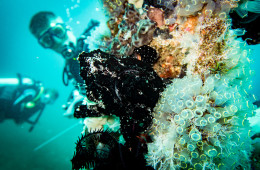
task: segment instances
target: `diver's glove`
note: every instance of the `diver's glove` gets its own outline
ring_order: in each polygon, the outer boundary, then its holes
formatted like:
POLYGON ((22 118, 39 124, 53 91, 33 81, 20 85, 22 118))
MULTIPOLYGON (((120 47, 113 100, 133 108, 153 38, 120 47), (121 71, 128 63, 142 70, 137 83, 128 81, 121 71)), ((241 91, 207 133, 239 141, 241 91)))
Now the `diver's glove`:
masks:
POLYGON ((76 108, 80 105, 82 105, 84 98, 85 97, 81 94, 80 94, 78 90, 73 90, 67 102, 67 104, 63 105, 63 107, 66 111, 63 115, 67 117, 73 117, 74 112, 75 108, 76 108))

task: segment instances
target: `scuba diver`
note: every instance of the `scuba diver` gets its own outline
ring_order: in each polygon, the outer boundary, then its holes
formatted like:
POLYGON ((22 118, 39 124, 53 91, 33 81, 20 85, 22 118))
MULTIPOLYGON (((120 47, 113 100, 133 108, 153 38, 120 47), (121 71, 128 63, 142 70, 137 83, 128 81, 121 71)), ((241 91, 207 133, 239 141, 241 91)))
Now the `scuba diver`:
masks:
POLYGON ((44 12, 39 12, 34 15, 31 20, 30 25, 30 30, 33 35, 37 38, 39 44, 44 48, 51 49, 62 55, 66 62, 63 73, 63 82, 66 87, 69 83, 69 81, 74 79, 78 85, 83 84, 83 80, 79 74, 80 70, 79 63, 77 60, 78 55, 83 51, 87 52, 89 51, 88 46, 85 42, 85 39, 90 35, 90 31, 97 27, 100 23, 94 20, 91 20, 88 27, 77 40, 69 26, 64 23, 61 17, 57 16, 53 12, 42 11, 44 12))
POLYGON ((0 78, 0 123, 6 119, 13 119, 16 124, 21 124, 26 122, 32 125, 29 131, 31 132, 34 128, 43 112, 46 105, 49 104, 53 104, 58 97, 58 93, 55 89, 44 88, 41 82, 32 80, 32 79, 26 77, 22 77, 19 73, 17 78, 0 78), (38 114, 35 120, 31 120, 33 116, 38 114))
POLYGON ((88 36, 90 36, 90 31, 97 27, 100 23, 94 20, 91 20, 88 26, 77 40, 69 26, 64 23, 61 17, 57 16, 51 12, 44 11, 36 13, 32 18, 29 27, 31 32, 37 39, 39 44, 43 47, 47 49, 51 49, 62 55, 66 62, 63 72, 63 82, 65 86, 68 86, 69 82, 72 81, 76 87, 76 89, 72 91, 70 96, 67 102, 63 107, 66 111, 63 116, 72 117, 75 108, 81 103, 82 103, 85 95, 85 90, 80 90, 84 88, 82 76, 81 78, 80 73, 80 66, 77 58, 80 53, 84 51, 87 52, 89 51, 88 46, 85 41, 88 36))

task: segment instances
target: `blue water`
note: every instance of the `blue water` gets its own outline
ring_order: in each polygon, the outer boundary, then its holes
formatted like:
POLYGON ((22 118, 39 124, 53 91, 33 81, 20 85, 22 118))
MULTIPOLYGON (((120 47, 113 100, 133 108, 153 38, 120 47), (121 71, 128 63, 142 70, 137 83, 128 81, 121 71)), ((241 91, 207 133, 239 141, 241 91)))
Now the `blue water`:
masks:
MULTIPOLYGON (((1 51, 0 60, 0 77, 15 77, 16 73, 20 73, 38 80, 42 81, 46 87, 51 87, 59 90, 60 96, 54 105, 47 106, 39 122, 31 133, 28 132, 30 125, 24 124, 18 127, 12 120, 8 120, 0 124, 0 169, 7 170, 44 170, 48 169, 63 170, 71 169, 71 164, 70 160, 74 152, 75 143, 82 130, 82 126, 78 125, 55 140, 36 151, 34 149, 49 139, 78 122, 78 120, 65 118, 62 116, 63 112, 61 105, 64 104, 69 94, 73 88, 73 86, 65 87, 62 82, 62 72, 64 65, 64 61, 60 55, 50 50, 43 49, 29 31, 29 26, 30 18, 36 13, 40 11, 51 11, 60 16, 73 28, 74 34, 78 37, 86 27, 91 18, 99 20, 102 13, 96 11, 97 5, 97 0, 81 0, 79 4, 76 0, 0 0, 0 7, 1 24, 0 29, 0 47, 1 51), (70 16, 67 13, 69 8, 70 16), (75 5, 79 5, 74 10, 75 5)), ((254 82, 254 93, 260 100, 260 45, 252 46, 252 57, 254 61, 252 66, 256 73, 253 78, 254 82)))
POLYGON ((32 16, 39 11, 51 11, 62 17, 64 21, 70 25, 73 29, 74 33, 77 37, 83 32, 91 18, 98 19, 101 14, 96 11, 96 1, 86 0, 80 2, 67 0, 0 0, 0 7, 1 24, 0 29, 0 47, 1 51, 0 60, 0 77, 15 77, 17 73, 42 81, 45 86, 58 89, 60 95, 57 101, 52 105, 48 105, 34 130, 30 134, 28 131, 31 125, 25 124, 21 126, 16 125, 12 120, 7 120, 0 124, 0 169, 7 170, 44 170, 48 169, 53 170, 67 170, 71 169, 71 159, 74 153, 75 143, 82 130, 81 124, 75 127, 47 145, 36 151, 33 150, 38 146, 67 128, 72 126, 79 121, 62 117, 63 111, 61 107, 66 101, 69 94, 73 88, 73 86, 65 87, 62 82, 62 73, 64 65, 64 61, 62 57, 51 50, 47 50, 41 47, 29 31, 29 23, 32 16), (70 9, 70 16, 68 16, 67 9, 70 9), (80 5, 74 9, 70 8, 76 5, 80 5))

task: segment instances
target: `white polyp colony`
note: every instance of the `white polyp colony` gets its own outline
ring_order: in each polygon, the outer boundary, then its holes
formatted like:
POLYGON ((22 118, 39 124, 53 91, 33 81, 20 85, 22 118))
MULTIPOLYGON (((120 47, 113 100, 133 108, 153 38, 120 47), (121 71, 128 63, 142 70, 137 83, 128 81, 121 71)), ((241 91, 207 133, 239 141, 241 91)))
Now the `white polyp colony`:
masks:
POLYGON ((245 83, 246 76, 250 76, 250 70, 247 66, 247 55, 239 52, 233 55, 234 50, 230 50, 225 61, 229 62, 230 70, 223 74, 207 74, 203 81, 200 76, 192 75, 188 75, 181 79, 175 79, 167 86, 155 108, 153 114, 154 120, 152 126, 151 134, 153 137, 153 142, 148 144, 148 153, 146 157, 148 165, 152 166, 156 169, 166 169, 170 166, 172 169, 187 168, 204 169, 202 168, 215 169, 221 169, 234 168, 238 166, 248 169, 249 165, 249 154, 252 148, 248 145, 251 141, 249 134, 249 125, 246 117, 251 116, 254 107, 249 98, 248 91, 251 83, 245 83), (235 59, 230 63, 232 57, 235 59))

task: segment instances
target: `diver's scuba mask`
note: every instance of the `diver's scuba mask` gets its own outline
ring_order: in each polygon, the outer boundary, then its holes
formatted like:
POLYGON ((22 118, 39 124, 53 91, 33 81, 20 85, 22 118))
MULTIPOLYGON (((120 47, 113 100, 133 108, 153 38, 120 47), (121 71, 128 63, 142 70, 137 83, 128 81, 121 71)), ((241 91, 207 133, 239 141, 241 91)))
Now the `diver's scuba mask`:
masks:
POLYGON ((58 23, 56 24, 48 29, 48 30, 41 35, 38 39, 39 44, 40 44, 45 48, 52 48, 55 44, 56 41, 63 39, 66 37, 67 31, 68 30, 65 24, 63 23, 58 23))

